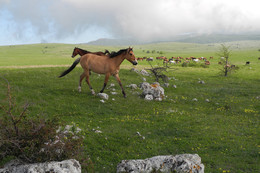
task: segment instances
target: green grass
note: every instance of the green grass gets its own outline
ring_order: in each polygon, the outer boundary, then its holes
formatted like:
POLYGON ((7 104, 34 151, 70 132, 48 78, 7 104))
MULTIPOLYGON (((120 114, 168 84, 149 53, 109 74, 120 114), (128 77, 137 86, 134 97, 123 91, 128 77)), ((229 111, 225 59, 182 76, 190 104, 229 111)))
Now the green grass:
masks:
MULTIPOLYGON (((230 61, 238 66, 239 70, 225 78, 219 73, 221 66, 217 65, 218 61, 214 50, 208 51, 202 47, 208 45, 198 45, 199 51, 187 50, 178 56, 214 56, 209 68, 191 67, 182 68, 180 64, 167 73, 170 77, 174 77, 178 80, 170 80, 170 86, 176 84, 177 88, 170 87, 165 89, 166 99, 161 102, 153 102, 145 101, 136 94, 139 90, 132 90, 125 87, 127 98, 123 98, 120 88, 115 79, 111 77, 108 85, 115 82, 118 95, 110 95, 111 89, 104 90, 111 96, 105 103, 100 103, 100 98, 91 95, 85 81, 82 87, 82 93, 78 93, 77 88, 79 76, 83 69, 77 68, 62 79, 57 77, 67 67, 45 68, 34 68, 16 69, 12 68, 0 69, 0 74, 10 82, 12 90, 18 104, 22 105, 27 101, 32 104, 29 110, 29 115, 38 115, 51 117, 58 116, 68 124, 74 122, 84 129, 85 135, 84 145, 88 151, 84 154, 90 157, 94 165, 95 172, 115 172, 117 164, 124 159, 143 159, 158 155, 171 155, 186 153, 198 153, 205 167, 205 172, 259 172, 259 130, 260 100, 256 98, 260 95, 260 80, 259 76, 260 70, 259 52, 255 49, 233 50, 230 61), (205 82, 204 86, 198 83, 199 78, 205 82), (100 129, 102 133, 95 133, 92 129, 100 129), (146 138, 144 139, 137 135, 137 131, 146 138), (246 61, 252 62, 249 66, 244 65, 246 61), (191 100, 197 98, 197 102, 191 100), (205 102, 207 98, 211 102, 205 102)), ((69 58, 75 45, 45 44, 47 45, 37 45, 15 46, 15 51, 11 55, 8 47, 6 59, 0 54, 1 66, 9 66, 14 64, 7 58, 17 54, 14 58, 27 54, 26 60, 17 61, 17 65, 37 65, 58 63, 71 65, 73 59, 69 58), (44 55, 35 56, 45 46, 50 47, 54 46, 53 50, 49 52, 49 57, 44 55), (3 61, 7 61, 5 65, 1 65, 3 61), (52 61, 57 56, 57 62, 52 61)), ((120 76, 124 86, 134 83, 138 84, 142 82, 142 76, 130 71, 131 66, 128 62, 124 62, 123 67, 128 67, 120 70, 120 76)), ((92 85, 96 92, 102 89, 104 77, 93 73, 90 78, 92 85)), ((171 55, 177 53, 164 45, 141 45, 152 51, 157 47, 171 55)), ((2 80, 0 91, 0 100, 5 99, 6 89, 2 80)), ((148 63, 144 61, 139 63, 139 68, 149 68, 148 63)), ((142 57, 143 51, 136 46, 135 55, 142 57)), ((93 46, 90 50, 102 50, 106 47, 97 47, 93 46)), ((154 77, 147 77, 148 82, 154 82, 154 77)), ((161 61, 154 61, 153 65, 161 64, 161 61)), ((176 44, 179 52, 182 45, 176 44)), ((120 48, 108 48, 115 51, 120 48)), ((7 47, 0 47, 1 51, 7 47)))

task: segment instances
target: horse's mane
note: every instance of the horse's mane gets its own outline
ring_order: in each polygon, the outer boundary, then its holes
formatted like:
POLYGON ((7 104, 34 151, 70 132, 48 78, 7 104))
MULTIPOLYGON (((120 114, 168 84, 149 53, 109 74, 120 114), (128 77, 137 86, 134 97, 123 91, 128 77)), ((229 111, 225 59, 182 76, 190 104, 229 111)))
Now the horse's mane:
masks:
POLYGON ((76 50, 76 48, 84 52, 85 53, 91 53, 91 52, 77 47, 75 47, 76 50))
POLYGON ((121 54, 126 52, 128 49, 129 48, 125 49, 122 49, 117 52, 113 51, 111 52, 109 57, 112 58, 117 57, 115 56, 121 55, 121 54))

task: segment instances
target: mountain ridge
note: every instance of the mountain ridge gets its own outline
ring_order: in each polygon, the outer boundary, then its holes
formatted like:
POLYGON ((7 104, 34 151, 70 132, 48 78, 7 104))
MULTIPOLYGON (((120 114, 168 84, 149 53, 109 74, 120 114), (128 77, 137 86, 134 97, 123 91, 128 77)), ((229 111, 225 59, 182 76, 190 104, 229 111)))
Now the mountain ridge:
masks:
POLYGON ((148 44, 164 42, 174 42, 193 43, 205 44, 212 43, 220 43, 236 41, 253 40, 260 40, 260 34, 239 34, 233 35, 235 34, 230 35, 224 34, 215 34, 189 35, 190 34, 186 35, 178 36, 172 39, 162 41, 144 42, 136 40, 130 39, 119 39, 103 38, 85 43, 82 44, 109 46, 125 46, 148 44))

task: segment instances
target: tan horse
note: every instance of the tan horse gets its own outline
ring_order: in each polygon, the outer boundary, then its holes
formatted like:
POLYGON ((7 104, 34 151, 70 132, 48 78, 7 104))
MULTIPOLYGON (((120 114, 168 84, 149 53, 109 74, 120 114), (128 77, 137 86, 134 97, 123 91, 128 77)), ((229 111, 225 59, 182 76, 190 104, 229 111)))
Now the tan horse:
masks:
POLYGON ((78 63, 80 63, 84 71, 81 75, 80 77, 78 90, 81 92, 81 84, 82 80, 86 77, 86 81, 93 95, 95 93, 90 83, 89 78, 89 72, 90 70, 96 73, 105 75, 105 79, 103 87, 100 92, 101 93, 103 92, 107 84, 109 77, 112 75, 116 78, 122 90, 122 93, 125 98, 127 96, 126 95, 119 77, 119 72, 121 63, 126 59, 134 65, 137 65, 137 59, 136 59, 132 48, 127 48, 129 49, 122 49, 117 52, 112 52, 109 56, 107 55, 101 55, 101 56, 94 54, 89 53, 82 56, 74 61, 70 68, 63 72, 59 77, 63 77, 64 76, 74 69, 78 63))

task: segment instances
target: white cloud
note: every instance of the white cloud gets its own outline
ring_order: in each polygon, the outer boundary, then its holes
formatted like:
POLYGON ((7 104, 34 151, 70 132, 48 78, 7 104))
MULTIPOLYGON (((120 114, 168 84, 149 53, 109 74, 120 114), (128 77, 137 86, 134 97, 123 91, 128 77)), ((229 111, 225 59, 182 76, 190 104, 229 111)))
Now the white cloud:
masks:
POLYGON ((12 34, 15 32, 22 37, 28 37, 25 32, 32 29, 37 38, 53 41, 58 40, 70 40, 76 42, 85 40, 90 41, 87 37, 94 36, 92 28, 96 28, 95 33, 98 37, 100 30, 101 36, 122 37, 126 37, 149 41, 170 39, 176 35, 186 33, 212 33, 216 32, 227 33, 256 32, 260 32, 260 10, 258 10, 260 3, 258 0, 167 0, 133 0, 129 1, 121 0, 50 0, 41 1, 29 0, 1 0, 0 5, 11 14, 11 23, 15 23, 14 28, 10 33, 12 34), (31 29, 20 29, 31 26, 31 29))

